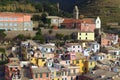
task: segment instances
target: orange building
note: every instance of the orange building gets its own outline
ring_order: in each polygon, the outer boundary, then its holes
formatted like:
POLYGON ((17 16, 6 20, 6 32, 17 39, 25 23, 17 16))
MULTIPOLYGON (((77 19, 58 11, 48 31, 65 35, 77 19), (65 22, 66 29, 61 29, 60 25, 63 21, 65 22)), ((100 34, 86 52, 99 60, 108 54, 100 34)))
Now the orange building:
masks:
POLYGON ((31 15, 22 13, 17 13, 5 12, 1 12, 0 15, 0 29, 9 30, 33 30, 33 22, 31 20, 31 15))
POLYGON ((61 27, 63 28, 72 29, 79 29, 81 31, 89 31, 94 32, 94 31, 96 27, 95 20, 91 18, 77 19, 78 20, 74 19, 72 19, 66 18, 68 19, 64 19, 63 23, 61 23, 61 27))

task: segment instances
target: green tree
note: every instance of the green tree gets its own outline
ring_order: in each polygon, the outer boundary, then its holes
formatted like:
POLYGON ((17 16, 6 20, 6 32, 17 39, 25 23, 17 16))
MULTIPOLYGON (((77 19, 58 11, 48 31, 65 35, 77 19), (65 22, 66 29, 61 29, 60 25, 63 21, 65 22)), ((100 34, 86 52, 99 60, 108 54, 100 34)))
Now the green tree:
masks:
POLYGON ((64 34, 58 34, 57 32, 56 37, 56 39, 61 40, 63 40, 64 34))
POLYGON ((77 33, 73 32, 72 34, 71 32, 70 38, 74 40, 74 42, 77 38, 77 33))
POLYGON ((16 36, 16 39, 23 40, 27 39, 26 38, 23 34, 20 34, 16 36))
POLYGON ((48 32, 50 33, 48 34, 52 34, 53 32, 53 30, 51 28, 48 32))
POLYGON ((41 19, 42 18, 38 15, 33 15, 31 19, 31 20, 36 21, 40 21, 41 19))
POLYGON ((63 39, 65 40, 63 41, 70 40, 70 35, 65 35, 63 39))
POLYGON ((6 30, 0 30, 0 40, 4 40, 6 36, 5 31, 6 30))
POLYGON ((41 29, 39 29, 36 33, 36 34, 33 38, 33 40, 37 40, 41 43, 44 43, 45 41, 44 37, 41 32, 41 29))

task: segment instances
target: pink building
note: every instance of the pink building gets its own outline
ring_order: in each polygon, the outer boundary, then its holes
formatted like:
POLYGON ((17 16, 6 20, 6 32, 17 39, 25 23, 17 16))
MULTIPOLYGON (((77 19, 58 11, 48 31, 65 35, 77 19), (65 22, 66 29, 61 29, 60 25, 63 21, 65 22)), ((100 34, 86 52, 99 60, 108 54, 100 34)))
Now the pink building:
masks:
POLYGON ((72 52, 67 53, 70 55, 70 60, 75 60, 76 58, 76 53, 72 52))
POLYGON ((21 80, 21 71, 20 64, 16 62, 11 62, 13 63, 9 63, 5 65, 5 80, 21 80))
POLYGON ((61 27, 69 29, 79 29, 81 31, 90 31, 94 32, 95 28, 96 28, 96 24, 94 19, 90 18, 79 19, 79 20, 74 19, 70 19, 66 18, 68 19, 64 19, 63 23, 61 23, 62 26, 61 27))
POLYGON ((9 30, 33 30, 33 21, 32 23, 31 18, 32 16, 28 14, 20 13, 5 12, 1 12, 0 15, 0 29, 9 30))
POLYGON ((32 79, 35 80, 50 80, 50 72, 49 68, 45 67, 41 67, 33 66, 31 67, 31 71, 32 79))
POLYGON ((102 34, 101 39, 101 46, 108 46, 112 45, 117 44, 119 40, 118 35, 112 34, 102 34))

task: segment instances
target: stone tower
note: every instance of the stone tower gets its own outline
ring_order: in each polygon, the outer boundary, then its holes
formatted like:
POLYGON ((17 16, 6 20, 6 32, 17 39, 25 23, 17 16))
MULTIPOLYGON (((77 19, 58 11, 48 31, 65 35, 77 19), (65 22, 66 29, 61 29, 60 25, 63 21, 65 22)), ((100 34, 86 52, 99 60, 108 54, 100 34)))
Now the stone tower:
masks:
POLYGON ((73 18, 75 19, 79 19, 79 11, 78 6, 75 6, 73 12, 73 18))

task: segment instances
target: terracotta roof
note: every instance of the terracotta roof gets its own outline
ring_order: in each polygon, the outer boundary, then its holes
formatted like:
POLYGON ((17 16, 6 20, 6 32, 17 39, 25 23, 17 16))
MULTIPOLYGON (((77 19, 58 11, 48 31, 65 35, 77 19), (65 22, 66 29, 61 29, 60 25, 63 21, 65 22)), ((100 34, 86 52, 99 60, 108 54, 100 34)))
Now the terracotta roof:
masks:
POLYGON ((15 17, 22 17, 26 15, 31 16, 28 14, 22 13, 18 13, 6 12, 0 12, 0 16, 5 17, 12 17, 10 16, 15 17))
POLYGON ((50 71, 50 69, 46 67, 38 67, 36 68, 32 68, 32 72, 35 73, 49 73, 50 71))
POLYGON ((66 23, 92 23, 90 24, 95 23, 95 20, 93 18, 89 18, 79 19, 78 20, 69 18, 65 18, 63 22, 63 24, 66 23))

